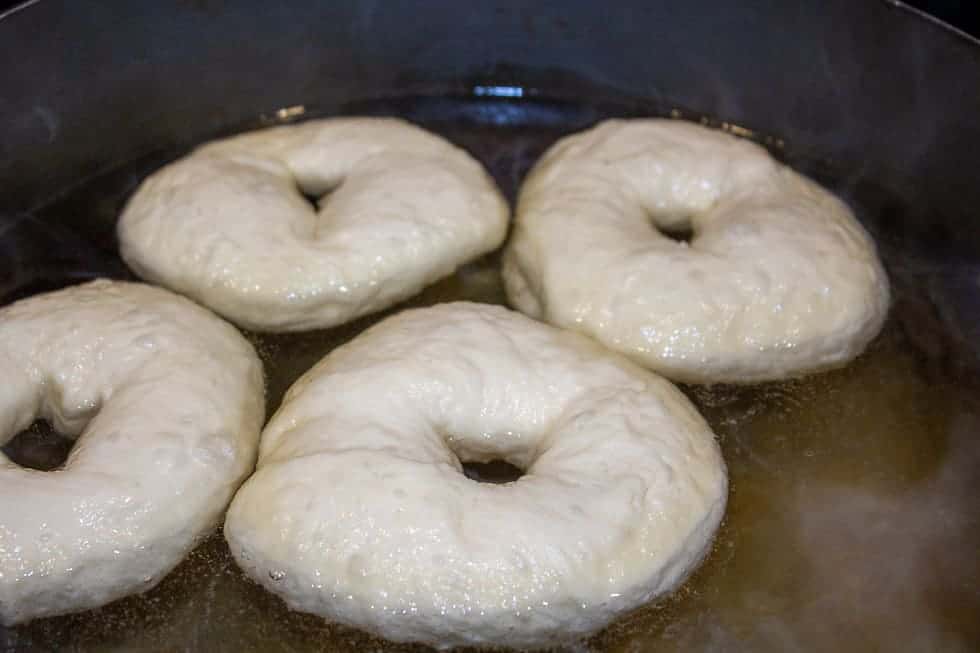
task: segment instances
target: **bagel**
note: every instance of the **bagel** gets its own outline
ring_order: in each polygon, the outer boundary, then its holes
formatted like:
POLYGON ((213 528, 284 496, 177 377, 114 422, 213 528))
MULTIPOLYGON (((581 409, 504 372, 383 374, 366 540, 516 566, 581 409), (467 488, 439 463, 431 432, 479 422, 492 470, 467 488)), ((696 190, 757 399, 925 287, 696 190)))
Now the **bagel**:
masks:
POLYGON ((224 528, 232 553, 246 574, 285 600, 291 608, 368 630, 390 640, 422 642, 442 648, 464 645, 524 648, 550 646, 591 633, 621 614, 678 586, 705 554, 722 517, 727 497, 727 473, 712 431, 683 395, 671 384, 573 333, 563 332, 503 308, 481 304, 455 303, 403 312, 380 323, 328 355, 293 385, 263 434, 257 471, 234 497, 224 528), (461 462, 484 462, 502 459, 525 471, 516 481, 497 486, 465 477, 461 462))
POLYGON ((782 379, 842 366, 859 354, 881 329, 889 308, 889 284, 871 239, 842 200, 774 159, 761 147, 726 133, 676 119, 610 120, 557 142, 534 168, 520 190, 513 235, 504 255, 503 273, 509 301, 522 312, 561 327, 580 331, 670 379, 694 383, 750 383, 782 379), (693 233, 690 242, 672 240, 666 233, 687 228, 693 233))
POLYGON ((116 226, 122 257, 138 276, 189 296, 242 327, 258 331, 298 331, 330 327, 385 308, 417 293, 425 286, 452 273, 458 266, 498 247, 505 236, 510 211, 490 177, 472 157, 441 138, 401 120, 386 118, 332 118, 264 129, 207 144, 148 177, 129 200, 116 226), (319 198, 312 208, 302 194, 319 198))
POLYGON ((41 417, 59 432, 77 440, 62 468, 48 473, 20 467, 0 451, 0 622, 5 625, 97 607, 118 598, 153 588, 220 520, 229 501, 254 464, 264 412, 263 380, 260 362, 251 346, 234 328, 188 300, 161 289, 138 284, 101 280, 21 300, 0 310, 0 445, 41 417))

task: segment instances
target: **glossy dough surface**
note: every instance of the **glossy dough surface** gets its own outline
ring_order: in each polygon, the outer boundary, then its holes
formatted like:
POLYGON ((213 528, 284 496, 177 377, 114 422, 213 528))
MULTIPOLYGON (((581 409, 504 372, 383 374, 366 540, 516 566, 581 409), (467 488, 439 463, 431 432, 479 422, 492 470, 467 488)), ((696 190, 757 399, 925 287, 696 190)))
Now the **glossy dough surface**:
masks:
POLYGON ((294 384, 263 433, 258 468, 232 501, 224 529, 234 557, 249 575, 296 609, 366 629, 391 640, 423 642, 440 647, 471 645, 525 647, 551 646, 596 630, 621 613, 676 587, 704 556, 725 509, 727 476, 714 435, 690 403, 673 385, 576 334, 560 331, 500 307, 456 302, 402 313, 379 324, 330 354, 294 384), (499 486, 465 478, 459 461, 487 461, 501 458, 527 471, 518 481, 499 486))
POLYGON ((251 346, 234 328, 188 300, 161 289, 131 283, 99 281, 25 299, 0 310, 0 444, 7 441, 38 418, 47 419, 58 432, 78 439, 61 470, 44 472, 22 468, 0 453, 0 623, 7 624, 100 606, 122 596, 151 589, 218 523, 231 497, 254 463, 264 411, 263 379, 260 362, 251 346))
POLYGON ((117 228, 123 259, 141 276, 192 297, 241 326, 261 331, 294 331, 333 326, 392 305, 453 272, 460 265, 498 247, 507 233, 508 207, 491 179, 476 160, 440 137, 405 122, 389 118, 333 118, 265 129, 210 143, 148 177, 127 204, 117 228), (316 210, 303 196, 320 197, 316 210))
POLYGON ((564 138, 542 158, 521 189, 513 234, 504 258, 504 277, 510 301, 521 311, 565 328, 581 331, 667 377, 686 382, 754 382, 778 379, 842 365, 860 353, 882 326, 889 304, 888 282, 873 243, 846 205, 815 183, 773 160, 763 148, 725 133, 674 119, 610 120, 590 130, 564 138), (657 230, 692 229, 690 243, 675 241, 657 230))

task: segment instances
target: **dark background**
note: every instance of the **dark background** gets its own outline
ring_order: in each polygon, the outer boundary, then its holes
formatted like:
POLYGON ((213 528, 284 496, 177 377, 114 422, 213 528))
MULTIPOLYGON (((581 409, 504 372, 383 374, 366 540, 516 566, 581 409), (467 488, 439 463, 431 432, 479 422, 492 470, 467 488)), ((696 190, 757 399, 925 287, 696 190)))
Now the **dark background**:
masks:
POLYGON ((910 0, 905 3, 919 8, 971 35, 980 38, 980 3, 975 0, 910 0))
MULTIPOLYGON (((976 0, 906 0, 906 4, 919 8, 971 35, 980 38, 980 3, 976 0)), ((4 11, 21 3, 22 0, 13 1, 9 0, 0 0, 0 12, 4 11)), ((883 1, 881 0, 863 0, 867 1, 883 1)), ((811 0, 815 2, 820 0, 811 0)))

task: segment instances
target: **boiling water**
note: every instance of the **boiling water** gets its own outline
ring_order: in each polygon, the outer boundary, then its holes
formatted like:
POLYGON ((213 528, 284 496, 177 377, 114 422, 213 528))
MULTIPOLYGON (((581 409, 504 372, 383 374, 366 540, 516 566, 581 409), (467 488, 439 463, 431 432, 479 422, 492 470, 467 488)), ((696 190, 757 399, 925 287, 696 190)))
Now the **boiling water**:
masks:
MULTIPOLYGON (((570 651, 970 651, 980 649, 980 397, 975 361, 957 340, 905 252, 888 245, 882 248, 897 295, 888 324, 866 353, 845 369, 788 382, 745 387, 684 387, 717 433, 728 465, 731 487, 728 512, 710 556, 676 594, 634 612, 570 651)), ((357 631, 288 611, 282 602, 245 578, 237 569, 219 533, 206 540, 155 589, 95 611, 40 621, 0 631, 0 649, 21 651, 67 649, 78 651, 182 650, 207 651, 389 651, 418 649, 381 642, 357 631)), ((505 303, 496 254, 468 266, 399 307, 336 329, 286 336, 250 335, 267 366, 269 411, 274 410, 288 386, 324 355, 382 317, 404 308, 460 299, 505 303)), ((394 109, 449 136, 484 161, 510 197, 533 159, 576 120, 559 127, 518 125, 475 119, 431 120, 398 104, 394 109)), ((104 260, 90 264, 120 270, 112 248, 112 223, 122 201, 142 175, 171 155, 151 156, 79 187, 39 213, 38 221, 84 227, 104 260)), ((873 226, 880 188, 872 200, 850 197, 865 220, 873 226)), ((835 179, 825 172, 822 181, 833 186, 835 179)))

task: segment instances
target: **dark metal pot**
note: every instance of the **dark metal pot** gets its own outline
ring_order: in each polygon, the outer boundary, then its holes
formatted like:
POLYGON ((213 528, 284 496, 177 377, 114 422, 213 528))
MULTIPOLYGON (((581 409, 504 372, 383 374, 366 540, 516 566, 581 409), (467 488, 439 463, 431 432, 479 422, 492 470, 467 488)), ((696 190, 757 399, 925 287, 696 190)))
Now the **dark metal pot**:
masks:
MULTIPOLYGON (((896 293, 890 321, 868 353, 846 369, 797 381, 749 388, 686 388, 721 438, 733 483, 729 513, 711 557, 678 595, 626 618, 588 642, 582 650, 922 650, 967 651, 980 649, 980 377, 980 44, 894 2, 644 2, 454 3, 186 1, 173 3, 69 2, 43 0, 0 17, 0 303, 97 275, 131 276, 116 254, 113 227, 121 204, 146 173, 206 138, 257 125, 339 113, 399 114, 443 133, 483 159, 511 198, 532 161, 557 137, 612 115, 671 115, 731 127, 764 143, 778 156, 835 190, 850 202, 878 242, 896 293)), ((0 630, 1 650, 359 650, 380 645, 361 634, 290 612, 238 573, 219 535, 205 542, 160 587, 95 611, 0 630)), ((298 373, 375 318, 330 331, 288 337, 254 336, 268 364, 271 407, 298 373)), ((414 303, 465 297, 500 301, 492 256, 469 269, 488 271, 492 282, 474 286, 459 276, 434 286, 414 303)))

